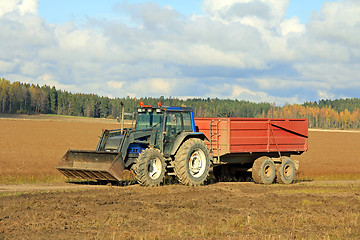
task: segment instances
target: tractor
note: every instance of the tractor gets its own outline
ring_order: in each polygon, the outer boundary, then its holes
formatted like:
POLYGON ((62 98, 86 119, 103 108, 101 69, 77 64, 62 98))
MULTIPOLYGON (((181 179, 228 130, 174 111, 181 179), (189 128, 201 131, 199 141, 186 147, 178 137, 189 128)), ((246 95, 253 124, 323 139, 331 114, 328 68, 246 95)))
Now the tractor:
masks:
POLYGON ((102 181, 118 181, 122 180, 126 171, 130 171, 134 173, 139 184, 143 186, 157 186, 164 182, 165 175, 174 176, 183 184, 194 186, 203 184, 209 174, 211 161, 208 147, 205 143, 208 139, 203 133, 196 131, 193 109, 189 107, 175 107, 163 106, 158 102, 156 106, 146 105, 142 101, 136 111, 136 123, 134 127, 128 128, 124 128, 124 107, 122 107, 121 125, 121 129, 109 130, 103 130, 99 142, 95 151, 83 150, 68 150, 56 168, 63 174, 70 178, 77 178, 102 181))

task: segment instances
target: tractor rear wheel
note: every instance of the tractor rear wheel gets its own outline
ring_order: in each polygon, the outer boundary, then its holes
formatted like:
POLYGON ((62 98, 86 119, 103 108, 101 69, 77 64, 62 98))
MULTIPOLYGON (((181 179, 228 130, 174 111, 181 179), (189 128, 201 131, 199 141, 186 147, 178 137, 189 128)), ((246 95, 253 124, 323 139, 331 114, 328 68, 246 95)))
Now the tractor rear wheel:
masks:
POLYGON ((286 184, 291 184, 293 181, 295 177, 295 165, 292 159, 288 157, 282 157, 281 159, 282 163, 279 165, 278 165, 276 173, 276 181, 277 183, 286 184))
POLYGON ((255 160, 253 164, 252 171, 252 177, 255 183, 262 184, 272 184, 274 181, 276 174, 276 168, 274 163, 271 158, 264 156, 255 160))
POLYGON ((135 164, 132 168, 134 170, 136 178, 140 185, 145 186, 156 186, 160 185, 163 181, 165 174, 165 168, 166 166, 164 158, 160 151, 158 149, 150 148, 144 150, 139 156, 135 164))
POLYGON ((204 141, 194 138, 193 139, 189 139, 184 142, 177 152, 174 159, 174 170, 180 182, 185 185, 195 186, 203 184, 207 177, 209 173, 210 169, 210 160, 209 153, 208 149, 204 141))

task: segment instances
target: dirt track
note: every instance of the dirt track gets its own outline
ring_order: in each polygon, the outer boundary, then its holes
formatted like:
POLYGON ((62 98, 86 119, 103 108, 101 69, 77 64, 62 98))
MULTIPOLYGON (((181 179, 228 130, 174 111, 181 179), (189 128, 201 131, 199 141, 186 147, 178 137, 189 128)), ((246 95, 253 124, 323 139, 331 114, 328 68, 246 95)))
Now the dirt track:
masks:
POLYGON ((92 185, 81 183, 59 183, 51 184, 40 183, 36 184, 1 184, 0 187, 0 194, 6 195, 17 194, 30 193, 34 193, 50 191, 61 191, 82 190, 86 190, 94 188, 102 188, 105 186, 99 185, 92 185))

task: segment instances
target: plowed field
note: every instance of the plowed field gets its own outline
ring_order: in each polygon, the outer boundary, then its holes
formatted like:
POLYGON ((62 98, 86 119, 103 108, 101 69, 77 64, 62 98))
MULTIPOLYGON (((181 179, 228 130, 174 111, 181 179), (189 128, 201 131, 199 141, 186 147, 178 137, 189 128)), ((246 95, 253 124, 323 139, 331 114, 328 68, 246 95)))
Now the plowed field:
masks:
POLYGON ((120 128, 115 121, 98 121, 82 119, 52 117, 44 119, 0 119, 0 178, 3 183, 0 187, 0 239, 286 239, 293 238, 316 239, 360 239, 360 180, 317 181, 321 179, 355 179, 360 177, 360 132, 351 132, 311 131, 309 141, 310 151, 296 158, 300 161, 300 174, 297 183, 288 186, 276 184, 269 186, 258 185, 253 183, 223 182, 200 187, 188 187, 176 184, 153 188, 145 188, 137 185, 119 186, 92 185, 69 183, 53 168, 68 149, 95 149, 102 128, 120 128), (15 184, 26 181, 34 184, 15 184), (42 181, 48 183, 36 183, 42 181))
POLYGON ((95 150, 100 136, 103 129, 115 129, 121 126, 114 120, 104 120, 94 121, 93 119, 53 117, 49 119, 0 119, 1 128, 0 129, 0 175, 3 179, 6 176, 12 176, 17 177, 21 176, 35 179, 41 176, 61 176, 54 167, 69 148, 95 150))

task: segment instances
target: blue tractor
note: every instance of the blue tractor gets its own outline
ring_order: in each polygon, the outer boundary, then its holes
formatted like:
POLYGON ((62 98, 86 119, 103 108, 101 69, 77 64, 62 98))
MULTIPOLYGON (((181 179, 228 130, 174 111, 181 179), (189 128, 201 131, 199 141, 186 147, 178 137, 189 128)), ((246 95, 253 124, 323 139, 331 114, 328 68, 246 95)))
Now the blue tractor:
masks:
MULTIPOLYGON (((176 176, 181 183, 187 185, 199 185, 203 184, 207 177, 210 169, 210 157, 208 148, 205 142, 207 139, 203 133, 196 131, 194 119, 193 109, 189 107, 171 107, 163 106, 159 103, 155 106, 145 105, 141 102, 136 114, 136 123, 134 128, 123 128, 124 120, 121 124, 121 129, 109 130, 104 130, 95 151, 74 150, 70 149, 63 157, 56 168, 67 177, 74 178, 89 179, 103 181, 119 181, 123 179, 126 172, 134 172, 137 180, 142 186, 159 186, 164 180, 165 175, 176 176)), ((122 119, 124 119, 124 107, 123 109, 122 119)))

